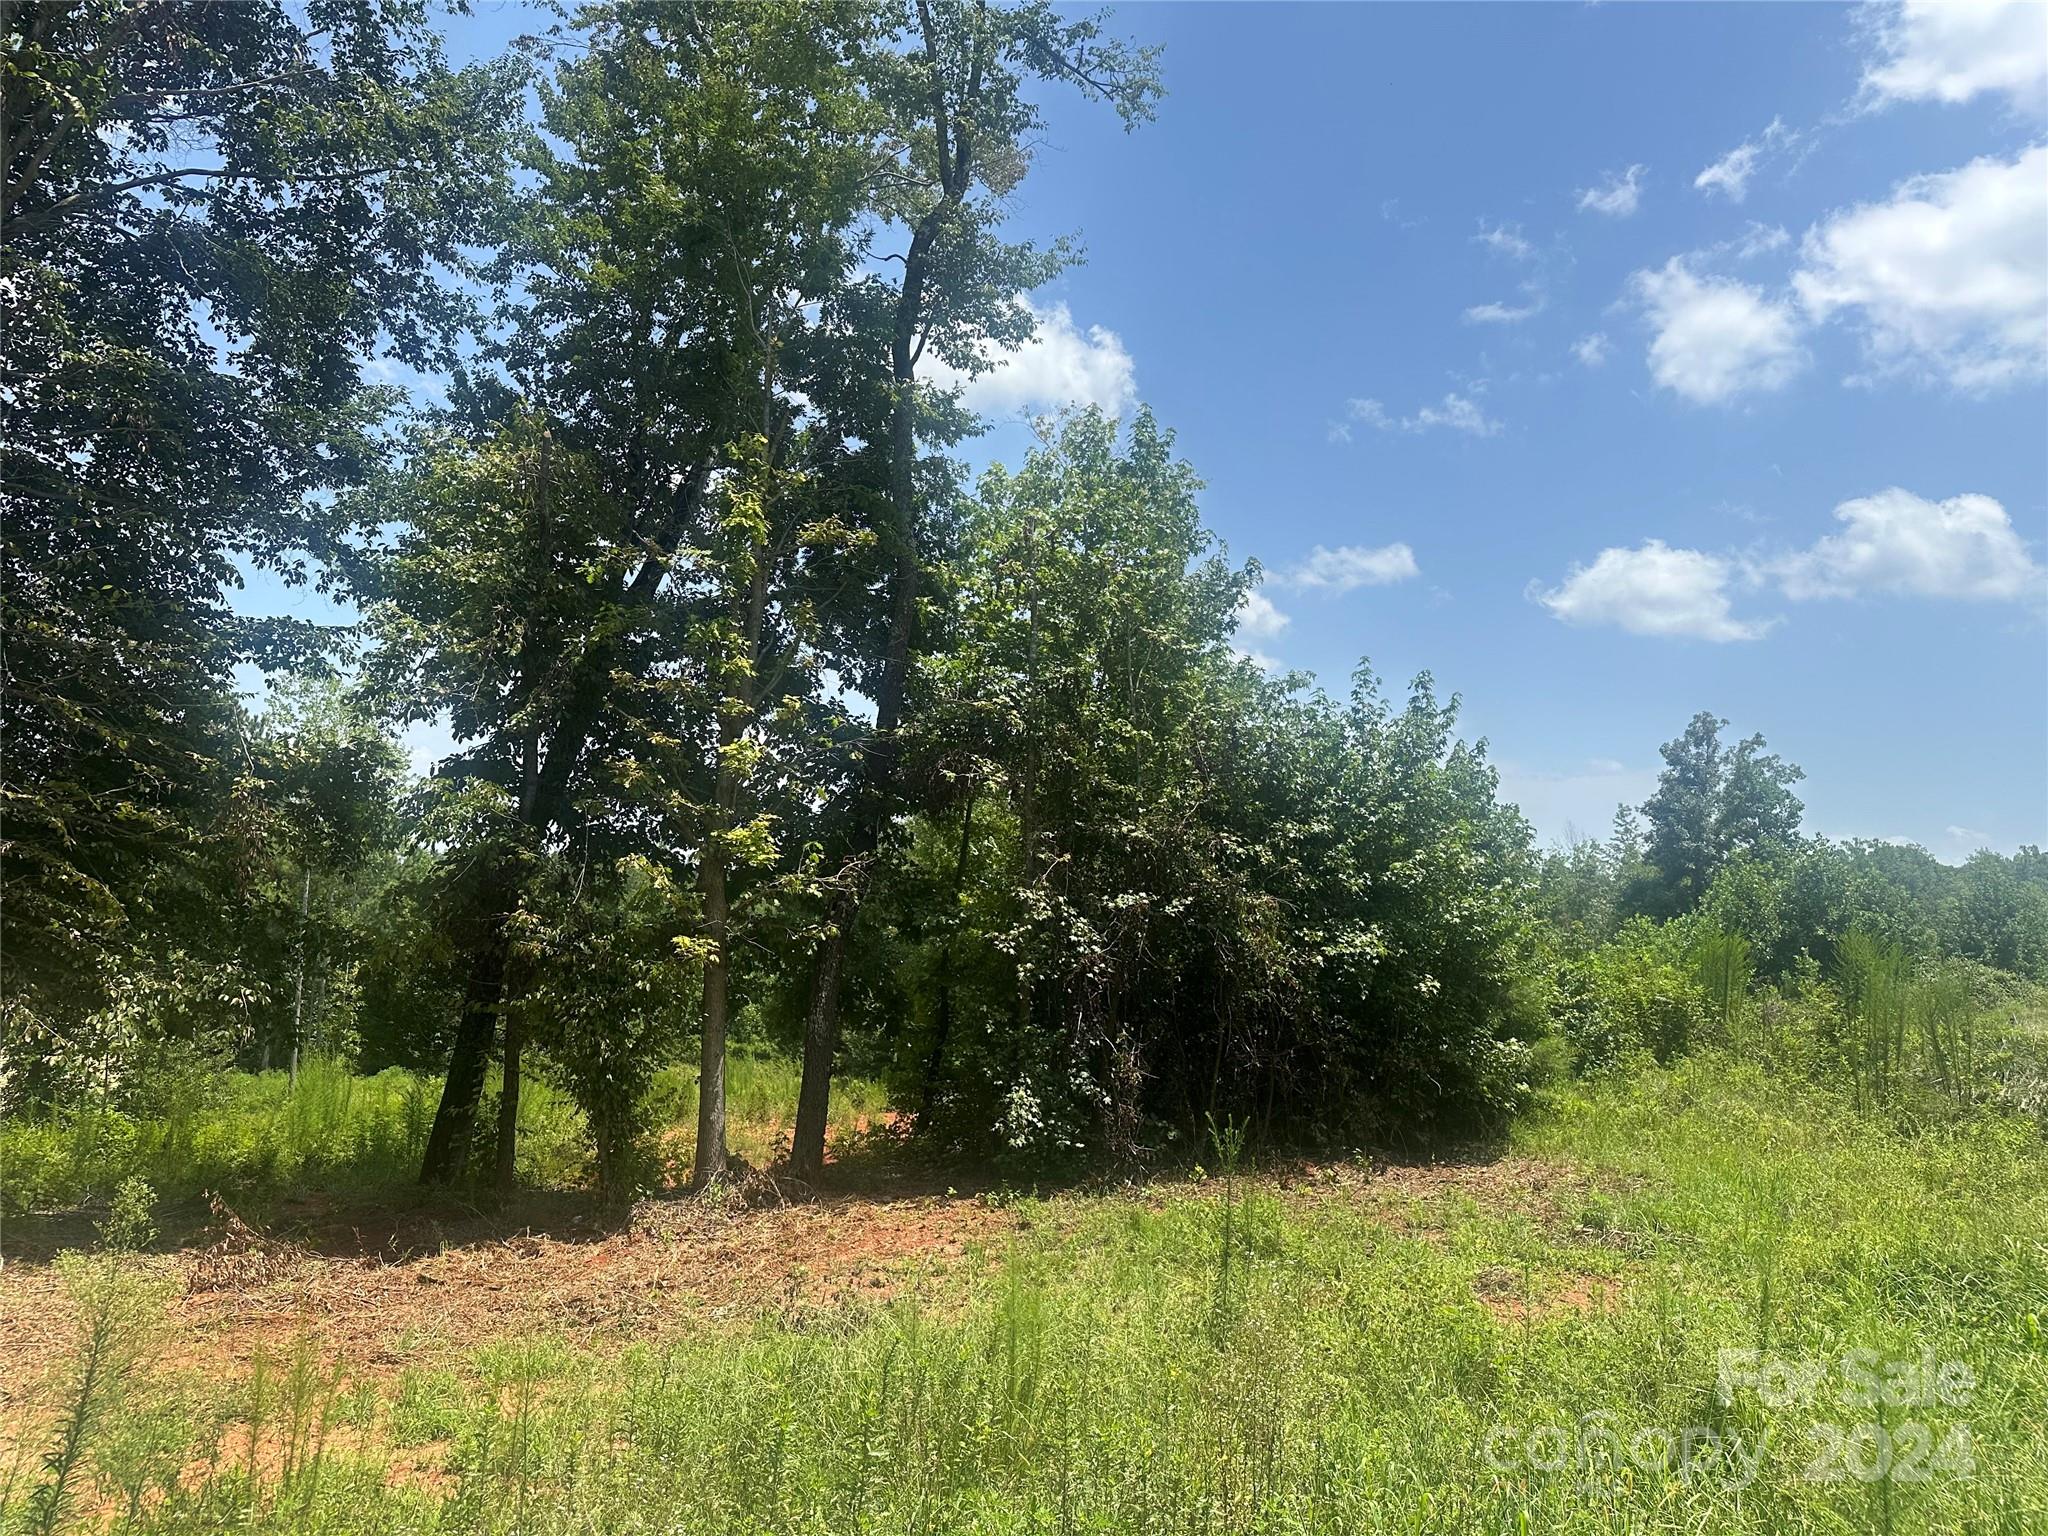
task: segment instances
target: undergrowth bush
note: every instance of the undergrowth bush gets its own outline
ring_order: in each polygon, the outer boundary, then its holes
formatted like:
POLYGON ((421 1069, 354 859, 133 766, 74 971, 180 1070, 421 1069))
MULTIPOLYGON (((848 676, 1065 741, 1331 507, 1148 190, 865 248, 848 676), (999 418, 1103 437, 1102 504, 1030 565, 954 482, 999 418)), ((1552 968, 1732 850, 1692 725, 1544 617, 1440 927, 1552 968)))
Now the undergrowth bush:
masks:
POLYGON ((1574 1005, 1563 1022, 1581 1072, 1604 1072, 1645 1056, 1667 1062, 1705 1040, 1708 1032, 1709 1000, 1679 924, 1658 925, 1639 917, 1625 926, 1615 940, 1594 951, 1583 963, 1582 982, 1574 1005))

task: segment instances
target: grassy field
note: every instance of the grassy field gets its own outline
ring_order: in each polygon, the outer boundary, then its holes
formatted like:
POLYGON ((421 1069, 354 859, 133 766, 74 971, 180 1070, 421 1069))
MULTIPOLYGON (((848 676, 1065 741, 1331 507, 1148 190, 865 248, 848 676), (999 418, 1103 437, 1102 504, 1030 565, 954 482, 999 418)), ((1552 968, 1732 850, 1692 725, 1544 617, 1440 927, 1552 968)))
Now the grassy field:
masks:
POLYGON ((1187 1176, 1117 1192, 901 1199, 863 1227, 857 1210, 739 1212, 581 1256, 627 1286, 635 1251, 668 1265, 655 1310, 591 1323, 583 1312, 504 1309, 501 1327, 410 1321, 369 1359, 341 1357, 311 1318, 235 1346, 178 1310, 181 1256, 64 1261, 68 1327, 83 1348, 31 1398, 17 1394, 14 1470, 0 1474, 4 1529, 536 1532, 2037 1532, 2048 1528, 2048 1159, 2032 1125, 1993 1116, 1916 1134, 1852 1114, 1841 1100, 1711 1057, 1632 1079, 1572 1089, 1491 1160, 1418 1169, 1346 1163, 1187 1176), (786 1239, 793 1273, 830 1267, 829 1240, 864 1231, 868 1280, 767 1293, 728 1278, 786 1239))

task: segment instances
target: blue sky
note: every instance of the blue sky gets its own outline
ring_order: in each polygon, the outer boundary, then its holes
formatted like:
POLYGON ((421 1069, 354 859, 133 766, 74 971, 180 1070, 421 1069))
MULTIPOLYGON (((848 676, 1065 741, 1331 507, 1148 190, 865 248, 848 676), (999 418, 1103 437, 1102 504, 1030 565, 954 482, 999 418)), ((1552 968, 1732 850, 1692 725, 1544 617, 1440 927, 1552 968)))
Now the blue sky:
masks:
MULTIPOLYGON (((2038 7, 1219 5, 1143 4, 1119 11, 1116 30, 1163 46, 1167 96, 1154 123, 1127 137, 1108 113, 1049 96, 1047 137, 1014 208, 1020 234, 1080 234, 1089 260, 1037 295, 1042 340, 970 393, 997 423, 976 457, 1015 457, 1025 414, 1076 399, 1150 404, 1206 480, 1206 517, 1238 558, 1257 556, 1269 573, 1242 643, 1275 664, 1314 672, 1336 692, 1363 655, 1396 687, 1425 667, 1464 709, 1543 838, 1604 831, 1615 804, 1652 788, 1659 745, 1704 707, 1803 765, 1811 831, 1917 840, 1945 859, 2048 838, 2048 11, 2038 7)), ((458 53, 487 52, 531 21, 492 6, 449 25, 458 53)))

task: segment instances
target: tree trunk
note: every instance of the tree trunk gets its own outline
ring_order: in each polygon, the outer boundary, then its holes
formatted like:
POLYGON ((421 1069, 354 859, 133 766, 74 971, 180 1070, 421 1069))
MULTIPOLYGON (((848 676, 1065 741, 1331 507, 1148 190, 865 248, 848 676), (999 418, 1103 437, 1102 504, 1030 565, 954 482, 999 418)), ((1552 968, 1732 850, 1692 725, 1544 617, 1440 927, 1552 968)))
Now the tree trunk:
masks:
POLYGON ((971 790, 965 805, 952 882, 948 925, 942 948, 934 1034, 923 1070, 918 1106, 920 1121, 930 1110, 948 1046, 953 1014, 953 968, 955 943, 961 926, 960 902, 970 855, 973 820, 978 798, 978 788, 971 790))
POLYGON ((838 1001, 848 930, 858 913, 858 899, 850 895, 835 903, 831 915, 834 930, 817 945, 812 995, 806 1022, 801 1081, 790 1163, 791 1174, 800 1179, 815 1182, 822 1172, 832 1067, 838 1039, 838 1001))
MULTIPOLYGON (((871 863, 888 825, 895 781, 894 762, 907 685, 920 574, 916 526, 914 361, 901 331, 896 350, 898 385, 892 421, 891 493, 894 506, 895 561, 891 581, 891 619, 880 687, 877 691, 876 726, 865 763, 846 865, 859 869, 871 863)), ((861 892, 856 884, 834 901, 832 932, 814 950, 814 976, 804 1044, 801 1086, 789 1168, 797 1178, 814 1181, 821 1172, 830 1081, 839 1038, 839 1003, 846 945, 859 914, 861 892)))
MULTIPOLYGON (((906 699, 921 566, 917 535, 915 379, 926 315, 924 292, 938 238, 972 186, 975 146, 967 120, 981 96, 982 62, 977 55, 962 101, 953 99, 938 74, 940 42, 929 6, 920 0, 917 19, 935 81, 931 124, 942 196, 918 221, 904 257, 903 277, 893 317, 890 492, 894 519, 890 625, 876 707, 876 726, 849 841, 848 868, 866 868, 879 848, 890 821, 898 734, 906 699)), ((846 946, 859 914, 861 892, 856 884, 834 903, 832 931, 814 950, 814 976, 804 1044, 803 1074, 789 1167, 798 1178, 815 1179, 821 1170, 830 1080, 839 1038, 839 1001, 846 946)))
MULTIPOLYGON (((464 1005, 439 1106, 423 1160, 421 1183, 440 1184, 457 1180, 465 1169, 504 985, 510 943, 506 925, 516 904, 516 891, 501 884, 489 893, 484 935, 471 964, 464 1005)), ((528 732, 519 819, 539 843, 544 841, 566 803, 570 784, 602 710, 613 651, 602 641, 584 652, 573 675, 568 700, 546 734, 548 745, 543 755, 539 730, 528 732)), ((674 490, 666 521, 654 536, 644 539, 651 555, 618 594, 619 601, 638 608, 653 601, 667 567, 667 552, 672 551, 705 490, 712 461, 708 452, 674 490)))
POLYGON ((490 932, 473 961, 444 1088, 423 1157, 421 1183, 446 1184, 460 1179, 466 1169, 502 995, 507 946, 502 917, 493 921, 490 932))
POLYGON ((307 963, 307 926, 310 898, 310 864, 304 872, 297 938, 297 974, 295 986, 293 1035, 290 1059, 290 1088, 294 1093, 297 1087, 301 1042, 303 1035, 304 1001, 307 963))

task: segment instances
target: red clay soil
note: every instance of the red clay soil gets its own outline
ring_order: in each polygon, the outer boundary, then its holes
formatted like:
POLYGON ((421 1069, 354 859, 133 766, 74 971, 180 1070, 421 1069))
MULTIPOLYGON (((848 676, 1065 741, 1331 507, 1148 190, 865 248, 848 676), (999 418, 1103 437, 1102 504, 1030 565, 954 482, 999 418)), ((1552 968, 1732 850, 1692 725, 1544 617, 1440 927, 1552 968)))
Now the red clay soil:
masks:
MULTIPOLYGON (((308 1338, 321 1356, 358 1374, 385 1374, 413 1361, 457 1353, 494 1338, 556 1332, 587 1342, 656 1338, 681 1328, 888 1298, 953 1268, 989 1262, 1019 1223, 1009 1211, 974 1198, 923 1195, 891 1198, 839 1197, 745 1209, 732 1202, 675 1200, 643 1203, 624 1226, 605 1231, 558 1219, 501 1237, 464 1229, 483 1224, 504 1232, 506 1221, 416 1214, 367 1228, 339 1213, 296 1212, 297 1242, 261 1237, 224 1211, 194 1245, 134 1261, 169 1284, 165 1362, 232 1376, 260 1352, 277 1359, 308 1338)), ((15 1258, 0 1273, 0 1404, 70 1348, 75 1324, 61 1277, 51 1263, 15 1258)))

